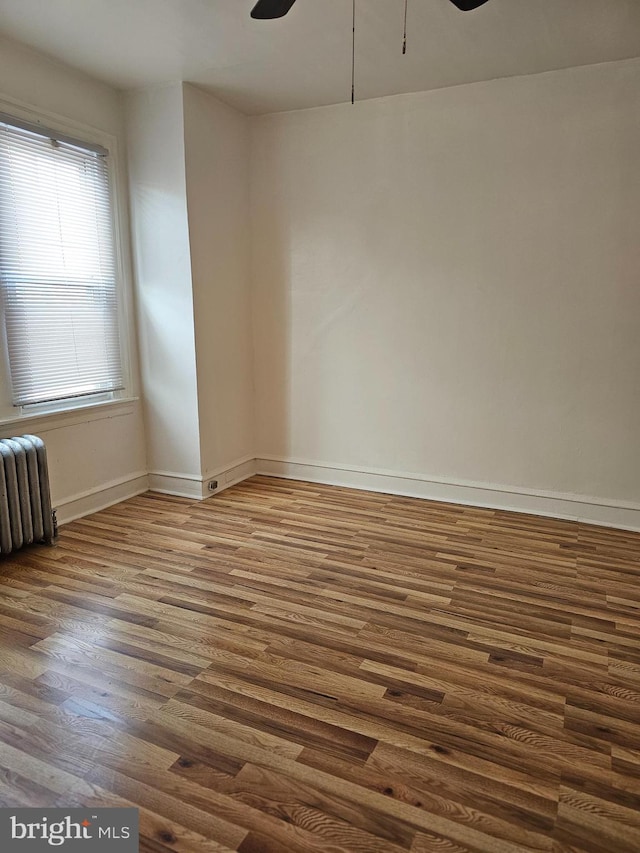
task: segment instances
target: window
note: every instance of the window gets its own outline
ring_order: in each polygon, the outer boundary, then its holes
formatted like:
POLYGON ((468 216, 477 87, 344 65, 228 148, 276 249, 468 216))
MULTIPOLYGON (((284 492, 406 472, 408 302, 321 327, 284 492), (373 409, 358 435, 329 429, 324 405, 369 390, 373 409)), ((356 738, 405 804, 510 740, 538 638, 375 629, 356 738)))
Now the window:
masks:
POLYGON ((124 387, 118 316, 117 269, 115 250, 113 213, 107 151, 4 116, 0 114, 0 286, 14 406, 26 406, 113 392, 124 387))

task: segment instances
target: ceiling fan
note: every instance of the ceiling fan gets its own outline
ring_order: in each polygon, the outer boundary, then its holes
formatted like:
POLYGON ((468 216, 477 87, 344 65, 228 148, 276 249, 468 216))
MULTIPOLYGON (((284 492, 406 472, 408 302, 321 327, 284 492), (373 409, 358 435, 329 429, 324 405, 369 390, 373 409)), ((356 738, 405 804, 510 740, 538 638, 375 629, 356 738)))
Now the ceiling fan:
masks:
MULTIPOLYGON (((251 17, 255 19, 273 19, 281 17, 287 14, 296 0, 258 0, 251 12, 251 17)), ((456 7, 462 11, 470 11, 475 9, 484 4, 488 0, 450 0, 456 7)))
MULTIPOLYGON (((265 20, 281 18, 287 14, 296 0, 258 0, 251 12, 251 18, 265 20)), ((351 67, 351 103, 355 104, 355 35, 356 13, 356 0, 352 0, 352 36, 351 67)), ((470 11, 478 8, 489 0, 450 0, 460 11, 470 11)), ((407 12, 408 0, 404 2, 404 32, 402 54, 406 54, 407 40, 407 12)))

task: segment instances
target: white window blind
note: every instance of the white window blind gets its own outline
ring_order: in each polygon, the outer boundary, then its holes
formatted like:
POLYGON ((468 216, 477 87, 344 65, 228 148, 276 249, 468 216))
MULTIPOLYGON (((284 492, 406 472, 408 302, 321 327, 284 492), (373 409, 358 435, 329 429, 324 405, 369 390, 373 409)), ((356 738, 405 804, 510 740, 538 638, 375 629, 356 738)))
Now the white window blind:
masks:
POLYGON ((118 325, 117 283, 111 194, 106 151, 0 116, 0 283, 14 405, 18 406, 86 396, 124 388, 118 325))

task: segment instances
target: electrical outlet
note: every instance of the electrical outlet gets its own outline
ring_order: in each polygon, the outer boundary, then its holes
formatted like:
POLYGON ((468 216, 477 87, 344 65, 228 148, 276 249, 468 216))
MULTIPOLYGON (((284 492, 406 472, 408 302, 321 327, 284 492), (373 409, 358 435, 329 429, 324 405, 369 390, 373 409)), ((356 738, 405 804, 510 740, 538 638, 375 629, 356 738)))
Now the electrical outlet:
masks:
POLYGON ((208 490, 211 492, 215 491, 218 487, 218 481, 216 480, 210 480, 208 484, 208 490))

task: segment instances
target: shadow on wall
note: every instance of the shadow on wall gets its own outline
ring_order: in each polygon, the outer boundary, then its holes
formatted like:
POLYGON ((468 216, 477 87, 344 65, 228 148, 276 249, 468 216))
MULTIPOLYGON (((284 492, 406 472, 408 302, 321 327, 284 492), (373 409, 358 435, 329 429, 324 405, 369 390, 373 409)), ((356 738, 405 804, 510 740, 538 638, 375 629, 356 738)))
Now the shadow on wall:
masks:
POLYGON ((254 209, 254 217, 253 268, 252 273, 254 285, 252 318, 253 322, 256 456, 266 458, 270 456, 284 458, 290 453, 290 411, 292 356, 291 337, 292 322, 291 289, 291 247, 286 230, 272 213, 254 209))

